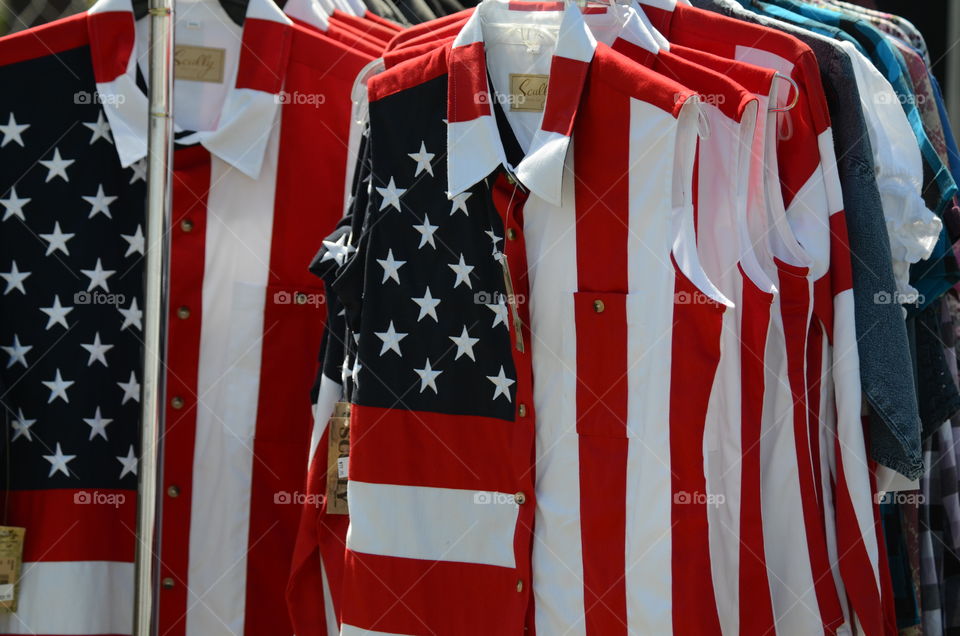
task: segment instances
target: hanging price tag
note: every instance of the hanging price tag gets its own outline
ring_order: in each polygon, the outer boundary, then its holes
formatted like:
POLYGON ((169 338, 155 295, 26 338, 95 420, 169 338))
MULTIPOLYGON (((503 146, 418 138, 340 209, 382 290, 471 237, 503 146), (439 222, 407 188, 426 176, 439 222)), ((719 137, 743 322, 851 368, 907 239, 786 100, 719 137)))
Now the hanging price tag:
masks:
POLYGON ((346 402, 339 402, 335 405, 333 413, 328 422, 328 442, 326 512, 330 514, 348 514, 347 493, 347 466, 349 455, 349 425, 350 405, 346 402))
POLYGON ((21 571, 25 528, 19 527, 0 526, 0 613, 16 612, 19 587, 19 580, 21 571))

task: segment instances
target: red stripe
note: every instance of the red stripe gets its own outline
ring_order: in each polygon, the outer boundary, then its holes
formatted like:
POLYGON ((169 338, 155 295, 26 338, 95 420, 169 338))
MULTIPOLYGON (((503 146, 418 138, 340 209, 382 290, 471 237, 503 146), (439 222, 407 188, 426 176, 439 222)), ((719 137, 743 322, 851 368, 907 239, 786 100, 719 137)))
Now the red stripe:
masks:
POLYGON ((126 11, 89 14, 88 25, 92 61, 95 78, 98 83, 110 82, 125 73, 129 59, 133 52, 135 41, 135 31, 133 13, 126 11))
POLYGON ((89 489, 12 490, 3 493, 2 501, 6 525, 26 527, 23 558, 23 562, 82 561, 111 561, 132 562, 134 557, 136 524, 136 492, 129 490, 89 489))
POLYGON ((518 593, 516 586, 517 575, 513 569, 480 564, 410 559, 358 553, 347 550, 346 555, 346 581, 343 594, 350 602, 343 610, 343 622, 362 629, 403 634, 452 634, 468 636, 489 636, 495 634, 520 634, 524 618, 526 593, 518 593))
MULTIPOLYGON (((835 500, 837 519, 837 539, 840 571, 851 606, 857 617, 866 636, 881 636, 885 634, 883 610, 881 604, 880 593, 863 539, 849 490, 846 483, 839 437, 835 441, 837 483, 835 500)), ((862 530, 868 533, 875 533, 877 529, 868 527, 862 530)), ((880 558, 884 560, 885 554, 880 552, 880 558)))
MULTIPOLYGON (((670 462, 673 496, 671 500, 672 603, 674 633, 708 635, 721 633, 711 571, 703 444, 704 431, 709 399, 720 356, 720 335, 722 327, 723 308, 716 304, 684 303, 674 301, 670 394, 670 462)), ((692 298, 703 295, 684 275, 674 261, 676 276, 675 298, 692 298)))
POLYGON ((89 41, 88 28, 88 14, 83 12, 78 14, 0 38, 0 65, 8 65, 65 51, 87 45, 89 41))
MULTIPOLYGON (((625 539, 626 532, 627 410, 628 404, 626 294, 628 290, 627 230, 629 222, 629 183, 626 176, 629 159, 629 100, 605 84, 591 81, 591 100, 586 100, 582 116, 577 118, 575 164, 578 176, 575 193, 578 290, 574 297, 577 362, 577 431, 579 435, 580 503, 585 619, 587 634, 627 634, 625 539)), ((551 73, 556 77, 558 61, 571 72, 582 72, 583 63, 555 58, 551 73)), ((548 103, 558 97, 555 85, 549 92, 548 103)), ((559 94, 561 102, 571 96, 559 94)))
POLYGON ((393 39, 386 49, 389 51, 395 51, 414 46, 420 46, 426 44, 432 44, 436 45, 443 40, 452 39, 460 32, 467 19, 465 18, 456 22, 452 22, 447 25, 427 33, 422 33, 415 37, 404 38, 402 41, 399 37, 393 39))
POLYGON ((826 522, 823 513, 825 504, 824 497, 822 474, 822 464, 820 444, 820 436, 823 424, 820 419, 822 380, 825 370, 823 366, 823 331, 818 321, 812 321, 808 338, 806 371, 807 371, 808 436, 815 489, 815 499, 818 503, 820 519, 826 522))
POLYGON ((466 21, 473 12, 475 8, 471 7, 462 11, 408 27, 393 37, 386 49, 391 50, 400 46, 412 39, 420 37, 430 37, 431 33, 439 32, 443 27, 453 24, 461 24, 466 21))
POLYGON ((244 24, 236 87, 258 90, 276 94, 282 87, 290 49, 291 29, 289 25, 272 21, 246 17, 244 24))
POLYGON ((550 83, 541 128, 545 131, 558 133, 569 136, 572 132, 582 89, 590 63, 558 56, 554 56, 551 64, 550 77, 557 79, 550 83))
POLYGON ((205 230, 207 223, 207 197, 210 186, 210 155, 201 145, 177 150, 174 155, 174 165, 169 293, 167 397, 163 459, 163 506, 160 544, 161 558, 160 576, 173 578, 175 586, 159 592, 159 632, 174 636, 185 634, 185 613, 187 609, 190 529, 197 397, 197 380, 202 312, 202 288, 205 254, 205 230), (174 409, 169 403, 174 396, 185 401, 182 409, 174 409), (189 307, 190 315, 185 320, 177 317, 179 307, 189 307), (180 495, 172 498, 166 494, 168 486, 179 487, 180 495), (185 232, 181 226, 183 219, 193 223, 191 232, 185 232))
POLYGON ((373 102, 438 77, 448 74, 448 56, 452 50, 451 46, 444 45, 436 48, 432 53, 413 60, 408 60, 378 75, 371 77, 368 81, 368 100, 373 102))
POLYGON ((379 43, 384 46, 397 34, 397 30, 388 28, 382 25, 364 18, 348 14, 336 8, 330 16, 330 22, 333 24, 349 25, 372 40, 379 43))
POLYGON ((430 42, 404 47, 384 53, 383 57, 385 68, 389 69, 407 60, 415 58, 429 53, 437 48, 437 46, 450 44, 454 39, 453 35, 438 42, 430 42))
MULTIPOLYGON (((265 304, 256 428, 253 449, 252 484, 246 578, 245 632, 251 634, 292 632, 286 620, 284 586, 276 584, 288 577, 302 511, 298 506, 274 502, 278 493, 304 491, 313 416, 309 396, 317 370, 316 356, 323 333, 327 309, 322 285, 303 266, 316 251, 316 237, 328 235, 341 216, 351 104, 349 97, 353 84, 345 77, 358 74, 365 61, 364 56, 350 55, 339 60, 344 75, 324 76, 317 73, 318 59, 310 66, 295 65, 287 72, 287 87, 309 93, 325 92, 327 99, 318 104, 284 104, 281 115, 279 164, 277 171, 268 281, 265 304), (317 146, 325 148, 327 161, 316 163, 308 160, 317 146), (310 302, 300 304, 288 300, 304 293, 310 302)), ((339 591, 338 579, 331 581, 331 588, 339 591)))
POLYGON ((354 405, 351 414, 351 435, 352 453, 350 465, 350 478, 365 482, 515 492, 515 481, 510 466, 490 461, 490 457, 505 457, 511 453, 514 423, 494 418, 409 411, 354 405), (403 447, 418 448, 416 455, 397 453, 394 449, 403 447), (430 461, 422 461, 422 457, 431 457, 430 461))
POLYGON ((824 524, 817 502, 816 488, 814 480, 807 421, 806 378, 804 369, 807 356, 810 301, 809 285, 803 268, 790 267, 775 258, 780 275, 781 310, 786 346, 788 374, 793 402, 793 423, 797 468, 808 554, 814 582, 814 589, 825 630, 832 630, 843 623, 843 614, 831 572, 823 530, 824 524))
POLYGON ((741 439, 742 459, 741 472, 739 613, 740 617, 740 630, 742 634, 775 634, 775 623, 764 549, 761 503, 761 438, 764 385, 764 358, 773 296, 757 287, 740 268, 743 287, 740 311, 741 323, 739 331, 741 339, 741 439))
POLYGON ((470 44, 451 48, 449 70, 448 99, 448 122, 453 123, 475 120, 479 117, 491 114, 487 77, 483 71, 486 67, 484 48, 482 41, 470 44))

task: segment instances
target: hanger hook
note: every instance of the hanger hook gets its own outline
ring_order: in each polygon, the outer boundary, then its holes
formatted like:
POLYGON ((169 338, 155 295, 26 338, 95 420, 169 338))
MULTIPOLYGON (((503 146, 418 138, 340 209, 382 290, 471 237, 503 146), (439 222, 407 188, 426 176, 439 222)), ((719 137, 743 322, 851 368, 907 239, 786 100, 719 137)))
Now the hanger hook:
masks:
POLYGON ((793 87, 794 97, 791 103, 784 107, 772 107, 768 108, 768 112, 786 112, 791 110, 798 104, 800 91, 796 81, 790 77, 777 72, 775 72, 773 77, 785 80, 793 87))

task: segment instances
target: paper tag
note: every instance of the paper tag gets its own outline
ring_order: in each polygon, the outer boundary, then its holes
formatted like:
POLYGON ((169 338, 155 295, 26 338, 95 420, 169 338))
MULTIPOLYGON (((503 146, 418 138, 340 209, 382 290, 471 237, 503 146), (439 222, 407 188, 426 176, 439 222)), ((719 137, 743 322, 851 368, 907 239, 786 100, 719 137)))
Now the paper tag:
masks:
POLYGON ((511 111, 543 112, 545 104, 549 79, 549 75, 535 74, 510 74, 510 107, 511 111))
POLYGON ((15 612, 17 608, 17 594, 21 569, 25 528, 19 527, 0 526, 0 613, 15 612))
POLYGON ((350 404, 345 402, 337 402, 332 415, 328 422, 328 442, 326 510, 327 514, 348 514, 347 493, 347 464, 349 456, 349 424, 350 404))
POLYGON ((174 57, 174 79, 215 83, 223 83, 224 73, 225 49, 187 45, 176 45, 174 57))

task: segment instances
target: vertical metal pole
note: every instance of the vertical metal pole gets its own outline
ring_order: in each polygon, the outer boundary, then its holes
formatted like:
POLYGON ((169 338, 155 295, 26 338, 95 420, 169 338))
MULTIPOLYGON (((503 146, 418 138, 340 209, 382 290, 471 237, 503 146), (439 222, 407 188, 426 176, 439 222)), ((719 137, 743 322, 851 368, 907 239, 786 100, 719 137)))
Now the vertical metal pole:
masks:
POLYGON ((152 636, 155 632, 156 618, 155 600, 158 587, 158 543, 156 539, 158 524, 162 418, 164 403, 164 368, 166 336, 168 260, 169 256, 168 229, 170 225, 171 182, 173 137, 172 133, 173 13, 174 0, 149 0, 150 38, 149 63, 149 123, 147 181, 147 206, 144 299, 144 365, 141 401, 141 451, 138 469, 137 540, 135 570, 134 636, 152 636))

